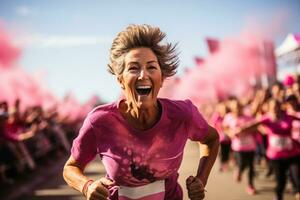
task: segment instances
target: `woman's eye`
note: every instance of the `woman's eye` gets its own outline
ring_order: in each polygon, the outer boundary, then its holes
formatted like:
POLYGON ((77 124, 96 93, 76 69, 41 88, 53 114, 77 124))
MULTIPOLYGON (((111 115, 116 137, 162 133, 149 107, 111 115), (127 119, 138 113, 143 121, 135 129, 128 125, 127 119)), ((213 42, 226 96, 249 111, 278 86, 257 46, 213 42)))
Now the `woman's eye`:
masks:
POLYGON ((149 69, 154 70, 152 69, 156 69, 156 67, 154 66, 149 66, 149 69))
POLYGON ((129 67, 130 68, 127 70, 131 71, 135 71, 139 69, 136 67, 129 67))

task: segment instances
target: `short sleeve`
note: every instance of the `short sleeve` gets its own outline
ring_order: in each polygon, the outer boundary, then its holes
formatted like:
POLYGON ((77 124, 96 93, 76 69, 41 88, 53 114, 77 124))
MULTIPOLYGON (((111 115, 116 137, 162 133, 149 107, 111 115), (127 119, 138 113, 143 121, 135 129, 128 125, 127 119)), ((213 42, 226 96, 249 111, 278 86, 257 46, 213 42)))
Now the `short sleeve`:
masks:
POLYGON ((80 165, 84 167, 84 166, 94 159, 97 153, 96 137, 93 131, 93 127, 91 123, 88 118, 84 121, 84 122, 79 132, 79 135, 74 139, 71 151, 71 154, 74 158, 80 165))
POLYGON ((259 120, 258 120, 261 124, 266 125, 270 124, 270 117, 267 115, 262 116, 259 120))
POLYGON ((203 140, 208 133, 208 128, 209 126, 207 122, 198 110, 196 106, 192 104, 192 102, 188 100, 187 102, 188 104, 190 114, 190 118, 187 122, 188 138, 193 141, 203 141, 203 140))
POLYGON ((9 141, 13 142, 17 142, 19 141, 18 138, 18 134, 11 130, 12 129, 7 128, 5 132, 4 130, 4 138, 9 141))
POLYGON ((229 127, 230 126, 230 122, 232 118, 230 114, 226 114, 222 123, 222 126, 228 127, 227 126, 229 127))

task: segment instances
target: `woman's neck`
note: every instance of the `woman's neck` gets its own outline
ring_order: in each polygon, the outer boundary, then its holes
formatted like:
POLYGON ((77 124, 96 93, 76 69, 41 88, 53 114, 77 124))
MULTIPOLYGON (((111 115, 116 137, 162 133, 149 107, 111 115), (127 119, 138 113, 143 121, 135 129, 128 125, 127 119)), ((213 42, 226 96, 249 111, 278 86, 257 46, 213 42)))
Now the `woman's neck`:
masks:
POLYGON ((131 106, 130 106, 125 102, 123 102, 123 109, 121 109, 121 112, 125 119, 135 128, 140 130, 144 130, 148 129, 152 127, 159 121, 161 113, 161 109, 158 103, 157 104, 150 107, 144 108, 138 108, 131 106))

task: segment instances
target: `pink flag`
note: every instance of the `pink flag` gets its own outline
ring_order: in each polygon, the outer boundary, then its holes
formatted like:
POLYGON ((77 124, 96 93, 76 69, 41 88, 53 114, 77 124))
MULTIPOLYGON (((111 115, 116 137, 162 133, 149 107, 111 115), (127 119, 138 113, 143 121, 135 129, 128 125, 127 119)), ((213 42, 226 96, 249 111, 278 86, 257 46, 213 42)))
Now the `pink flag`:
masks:
POLYGON ((264 43, 263 41, 263 60, 264 58, 266 74, 270 75, 274 77, 276 77, 276 60, 274 52, 274 47, 273 42, 269 41, 265 41, 264 43))
POLYGON ((196 66, 203 66, 205 60, 201 57, 197 56, 196 55, 195 60, 196 66))
POLYGON ((219 49, 219 41, 215 39, 209 38, 206 39, 206 40, 209 50, 210 53, 212 54, 218 51, 219 49))

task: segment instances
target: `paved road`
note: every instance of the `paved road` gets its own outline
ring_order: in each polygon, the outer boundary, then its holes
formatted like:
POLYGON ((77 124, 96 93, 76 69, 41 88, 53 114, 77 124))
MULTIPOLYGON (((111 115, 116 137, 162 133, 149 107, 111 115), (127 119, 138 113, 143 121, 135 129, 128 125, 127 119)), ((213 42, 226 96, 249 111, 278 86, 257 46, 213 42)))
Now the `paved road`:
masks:
MULTIPOLYGON (((259 194, 252 196, 247 195, 245 191, 245 179, 239 185, 232 180, 232 170, 225 173, 218 172, 218 164, 217 162, 212 171, 207 187, 206 200, 218 200, 222 199, 227 200, 272 200, 273 194, 274 181, 271 179, 266 179, 261 175, 257 177, 255 183, 257 187, 259 194)), ((83 200, 83 199, 80 193, 68 187, 63 180, 61 175, 63 164, 66 158, 62 159, 54 165, 49 166, 46 170, 47 178, 41 178, 32 182, 25 187, 20 187, 17 193, 25 193, 20 197, 14 199, 21 200, 83 200)), ((198 161, 198 154, 199 156, 198 145, 195 143, 189 142, 186 146, 183 163, 180 169, 180 173, 179 182, 184 186, 185 178, 190 175, 195 174, 198 161)), ((88 165, 86 171, 88 176, 92 178, 96 178, 104 175, 104 169, 99 160, 97 160, 88 165)), ((285 200, 290 200, 294 199, 291 193, 290 185, 288 185, 286 194, 285 195, 285 200)), ((184 199, 188 199, 186 194, 185 187, 184 190, 184 199)), ((258 168, 258 174, 262 174, 262 169, 258 168)))

